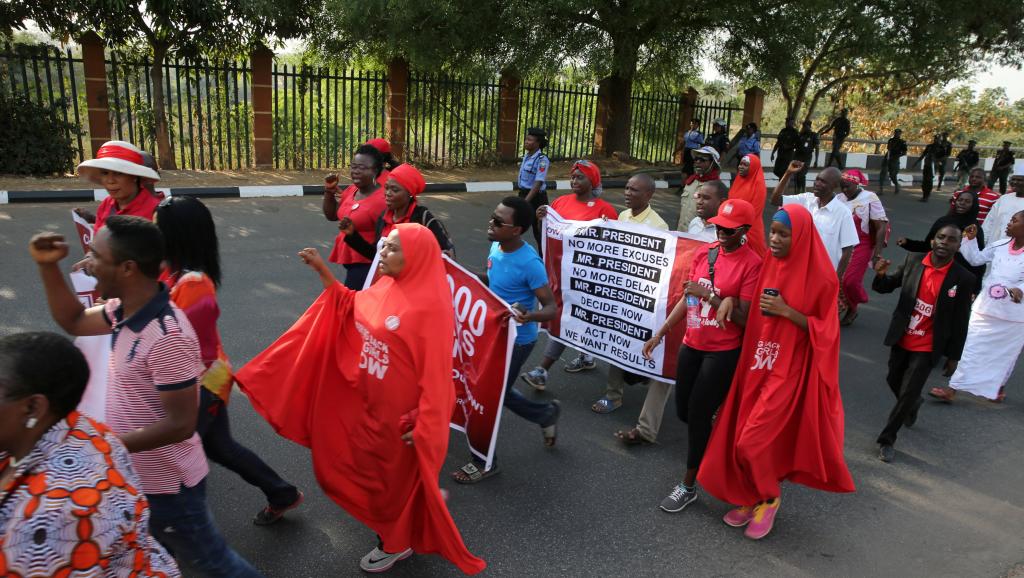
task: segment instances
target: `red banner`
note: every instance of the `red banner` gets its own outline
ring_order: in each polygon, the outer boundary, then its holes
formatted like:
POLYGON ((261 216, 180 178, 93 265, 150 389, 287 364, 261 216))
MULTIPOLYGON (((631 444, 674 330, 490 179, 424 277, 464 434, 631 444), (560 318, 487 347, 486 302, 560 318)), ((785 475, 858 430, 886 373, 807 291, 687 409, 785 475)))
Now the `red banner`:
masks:
MULTIPOLYGON (((477 277, 446 256, 443 256, 455 313, 453 360, 453 381, 456 392, 456 406, 451 419, 451 427, 465 433, 470 451, 485 461, 485 470, 491 467, 501 417, 509 366, 516 336, 515 324, 508 320, 510 306, 486 287, 477 277)), ((379 252, 370 266, 372 271, 377 271, 379 252)), ((365 287, 369 287, 376 279, 376 275, 368 278, 365 287)))

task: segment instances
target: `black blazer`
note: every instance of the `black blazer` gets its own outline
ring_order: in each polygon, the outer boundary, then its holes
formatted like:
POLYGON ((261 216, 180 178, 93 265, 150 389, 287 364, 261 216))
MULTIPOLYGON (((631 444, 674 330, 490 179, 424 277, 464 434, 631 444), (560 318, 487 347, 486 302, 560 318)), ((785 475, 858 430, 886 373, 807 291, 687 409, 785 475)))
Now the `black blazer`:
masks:
MULTIPOLYGON (((966 339, 972 300, 972 291, 976 283, 975 276, 954 260, 942 284, 938 295, 933 318, 933 339, 932 362, 936 364, 943 356, 959 362, 966 339), (955 296, 950 297, 949 293, 953 286, 957 288, 955 296)), ((902 265, 884 275, 876 275, 872 283, 872 289, 879 293, 888 293, 902 287, 898 304, 894 312, 884 343, 888 346, 896 345, 904 335, 914 311, 919 287, 924 267, 922 263, 926 253, 910 253, 902 265)))

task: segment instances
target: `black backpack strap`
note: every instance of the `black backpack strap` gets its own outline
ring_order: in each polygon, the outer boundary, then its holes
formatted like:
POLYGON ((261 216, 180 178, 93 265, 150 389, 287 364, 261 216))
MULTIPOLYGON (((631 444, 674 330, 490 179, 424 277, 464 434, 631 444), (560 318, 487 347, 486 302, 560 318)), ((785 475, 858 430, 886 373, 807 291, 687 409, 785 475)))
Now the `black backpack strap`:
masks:
POLYGON ((714 278, 715 264, 719 255, 720 245, 716 244, 716 245, 710 248, 708 252, 709 280, 712 286, 712 291, 715 285, 714 278))

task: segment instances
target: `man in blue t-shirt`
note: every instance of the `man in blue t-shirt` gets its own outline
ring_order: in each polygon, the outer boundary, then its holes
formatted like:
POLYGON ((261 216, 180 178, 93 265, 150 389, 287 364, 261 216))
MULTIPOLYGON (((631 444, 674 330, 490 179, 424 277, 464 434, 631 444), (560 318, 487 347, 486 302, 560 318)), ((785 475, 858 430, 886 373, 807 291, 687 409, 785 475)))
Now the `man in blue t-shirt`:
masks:
MULTIPOLYGON (((529 230, 534 221, 534 209, 524 198, 511 196, 503 199, 491 217, 488 227, 488 238, 492 241, 486 271, 477 275, 496 294, 512 306, 511 318, 518 324, 517 333, 509 368, 503 405, 516 414, 541 426, 545 447, 554 447, 556 438, 556 425, 560 415, 560 407, 557 400, 546 403, 535 402, 527 398, 514 387, 516 376, 535 346, 538 334, 537 322, 554 319, 557 314, 557 306, 549 283, 544 265, 534 248, 522 240, 522 234, 529 230)), ((474 456, 473 460, 452 474, 455 481, 461 483, 475 483, 500 472, 493 462, 490 470, 483 471, 483 461, 474 456)))
MULTIPOLYGON (((529 202, 535 211, 540 206, 549 204, 546 192, 546 181, 550 164, 550 160, 543 151, 548 143, 547 132, 540 128, 528 128, 524 143, 525 153, 522 160, 518 179, 519 197, 523 198, 529 202)), ((539 220, 534 220, 532 227, 534 237, 539 250, 541 244, 541 229, 539 220)))

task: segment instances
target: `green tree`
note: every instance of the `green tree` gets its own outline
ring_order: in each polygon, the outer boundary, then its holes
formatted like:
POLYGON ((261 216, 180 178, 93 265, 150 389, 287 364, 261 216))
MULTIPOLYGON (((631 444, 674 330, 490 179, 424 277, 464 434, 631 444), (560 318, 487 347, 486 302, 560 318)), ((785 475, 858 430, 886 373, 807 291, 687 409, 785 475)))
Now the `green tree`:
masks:
POLYGON ((601 95, 608 106, 608 123, 604 151, 630 151, 630 100, 633 83, 641 72, 654 82, 679 75, 681 69, 692 70, 695 56, 716 19, 709 0, 536 0, 532 2, 486 0, 325 0, 322 25, 310 41, 321 53, 347 58, 369 55, 382 59, 403 58, 420 70, 513 70, 521 74, 557 70, 568 64, 580 64, 597 79, 601 79, 601 95))
POLYGON ((731 77, 775 84, 786 103, 788 116, 810 119, 822 98, 858 86, 889 97, 916 96, 949 81, 965 77, 985 58, 993 58, 1009 64, 1024 61, 1024 3, 995 0, 976 0, 968 7, 955 0, 857 0, 842 4, 829 0, 792 0, 765 7, 755 14, 732 5, 723 7, 723 27, 729 33, 716 57, 720 69, 731 77))
POLYGON ((295 37, 305 32, 309 24, 312 0, 292 0, 288 2, 269 0, 159 0, 127 4, 121 0, 14 0, 19 7, 10 11, 16 17, 33 19, 42 29, 58 37, 77 38, 88 31, 97 31, 110 45, 145 44, 152 53, 151 75, 158 161, 161 168, 174 170, 177 166, 169 138, 163 91, 163 67, 167 57, 176 54, 185 56, 201 54, 224 56, 241 53, 273 35, 279 38, 295 37))

